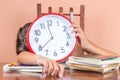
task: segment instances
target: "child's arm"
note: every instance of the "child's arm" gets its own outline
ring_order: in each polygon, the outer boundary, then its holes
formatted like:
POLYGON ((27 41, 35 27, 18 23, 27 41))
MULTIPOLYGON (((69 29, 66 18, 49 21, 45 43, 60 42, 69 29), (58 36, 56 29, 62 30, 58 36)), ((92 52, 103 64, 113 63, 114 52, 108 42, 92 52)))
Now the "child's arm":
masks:
POLYGON ((64 70, 63 66, 62 66, 53 60, 45 58, 45 57, 39 55, 33 54, 30 52, 29 52, 26 42, 26 33, 31 23, 31 22, 24 25, 24 26, 20 28, 17 35, 16 46, 16 52, 18 56, 18 62, 23 63, 21 64, 26 64, 30 65, 28 64, 33 65, 42 65, 44 68, 45 73, 48 75, 52 75, 53 76, 58 75, 60 78, 63 74, 64 70))
POLYGON ((35 65, 42 65, 44 68, 45 73, 48 75, 54 76, 59 75, 57 76, 62 77, 64 72, 64 70, 63 66, 54 61, 55 60, 48 59, 44 57, 39 55, 33 54, 30 52, 26 51, 22 51, 18 56, 18 62, 23 63, 21 64, 26 64, 30 65, 28 64, 35 65))
POLYGON ((81 42, 81 45, 84 50, 85 51, 89 53, 97 54, 104 55, 120 55, 109 50, 103 49, 105 48, 100 47, 89 40, 87 38, 85 35, 85 34, 81 28, 80 26, 76 25, 71 25, 73 28, 73 32, 77 33, 76 34, 76 38, 77 36, 78 38, 81 42))

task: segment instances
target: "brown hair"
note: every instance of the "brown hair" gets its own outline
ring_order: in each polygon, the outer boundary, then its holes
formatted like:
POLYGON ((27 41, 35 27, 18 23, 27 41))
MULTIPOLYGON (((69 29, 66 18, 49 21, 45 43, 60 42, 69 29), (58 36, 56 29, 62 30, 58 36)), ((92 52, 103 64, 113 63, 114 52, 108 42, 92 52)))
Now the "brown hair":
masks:
POLYGON ((18 54, 23 51, 28 51, 28 49, 26 43, 26 33, 28 29, 29 25, 30 27, 31 22, 27 23, 22 27, 18 30, 16 44, 16 53, 18 54))

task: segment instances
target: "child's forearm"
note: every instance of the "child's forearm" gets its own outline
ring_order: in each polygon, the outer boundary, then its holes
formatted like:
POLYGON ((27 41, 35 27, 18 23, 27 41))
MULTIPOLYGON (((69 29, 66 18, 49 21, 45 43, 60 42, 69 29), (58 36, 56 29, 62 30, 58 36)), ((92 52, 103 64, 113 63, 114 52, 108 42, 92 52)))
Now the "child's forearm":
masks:
POLYGON ((27 51, 23 51, 18 55, 18 59, 17 57, 18 62, 23 63, 21 64, 26 64, 37 65, 37 60, 36 62, 37 58, 37 55, 31 53, 27 51))
POLYGON ((98 46, 89 40, 88 40, 87 44, 88 42, 88 47, 86 48, 85 49, 86 52, 89 52, 94 54, 107 55, 116 55, 120 56, 116 53, 111 51, 98 46))

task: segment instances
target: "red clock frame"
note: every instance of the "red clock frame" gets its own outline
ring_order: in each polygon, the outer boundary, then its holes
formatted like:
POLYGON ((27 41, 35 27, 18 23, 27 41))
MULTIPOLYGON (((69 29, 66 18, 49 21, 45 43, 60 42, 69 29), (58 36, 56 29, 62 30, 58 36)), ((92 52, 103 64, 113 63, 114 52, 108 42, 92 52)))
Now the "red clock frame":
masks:
MULTIPOLYGON (((56 13, 46 13, 48 14, 44 14, 36 18, 29 27, 26 34, 26 41, 28 49, 28 50, 34 54, 35 54, 35 53, 30 44, 29 35, 32 25, 39 19, 42 17, 49 15, 55 15, 60 16, 64 18, 72 24, 71 20, 66 17, 63 15, 56 13)), ((68 60, 68 57, 72 55, 74 52, 75 51, 78 40, 76 37, 76 40, 75 45, 73 49, 70 53, 68 53, 70 54, 65 57, 59 60, 55 60, 58 62, 62 62, 66 60, 67 58, 68 60)))

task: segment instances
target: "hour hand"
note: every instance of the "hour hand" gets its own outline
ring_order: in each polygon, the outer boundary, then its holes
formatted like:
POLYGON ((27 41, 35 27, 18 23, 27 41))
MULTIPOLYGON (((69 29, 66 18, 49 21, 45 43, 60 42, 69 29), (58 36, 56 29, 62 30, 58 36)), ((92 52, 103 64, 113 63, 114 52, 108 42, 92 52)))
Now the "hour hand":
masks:
POLYGON ((48 25, 48 29, 51 37, 50 38, 42 47, 43 49, 53 38, 53 36, 49 27, 48 25))
POLYGON ((49 27, 48 25, 48 29, 51 36, 51 39, 53 39, 53 36, 49 27))

